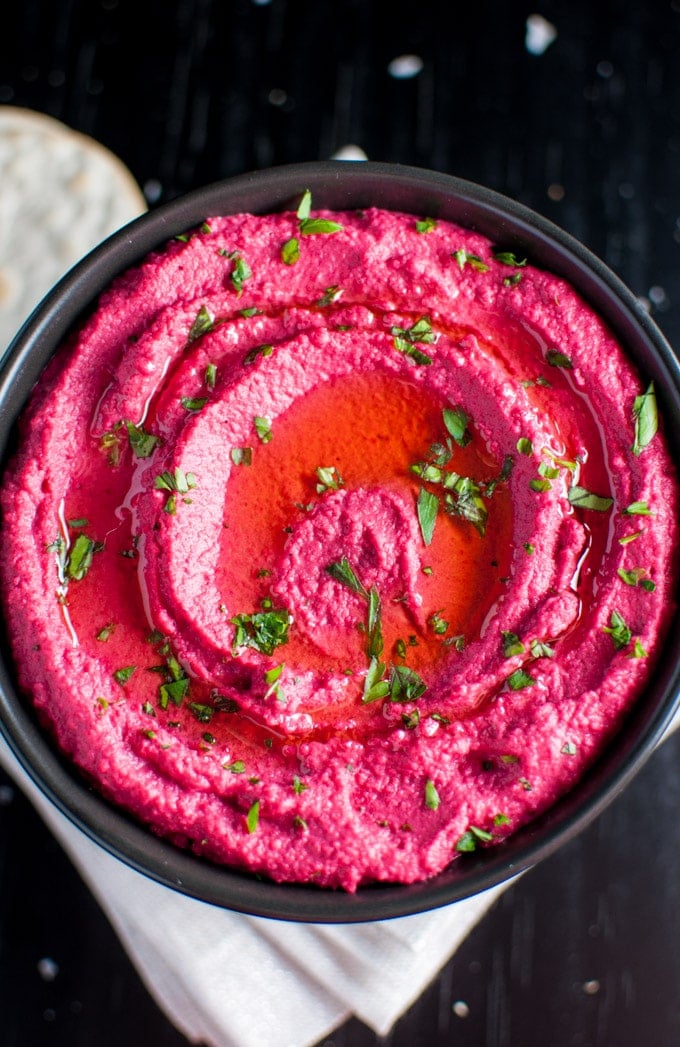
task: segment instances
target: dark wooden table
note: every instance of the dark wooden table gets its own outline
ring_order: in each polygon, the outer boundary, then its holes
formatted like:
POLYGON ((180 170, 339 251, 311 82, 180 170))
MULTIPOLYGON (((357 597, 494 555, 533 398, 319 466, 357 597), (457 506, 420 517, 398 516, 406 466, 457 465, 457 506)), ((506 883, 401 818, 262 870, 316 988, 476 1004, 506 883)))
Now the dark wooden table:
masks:
MULTIPOLYGON (((671 341, 680 344, 680 3, 676 0, 523 3, 480 0, 475 4, 294 0, 30 0, 6 6, 0 43, 0 102, 34 107, 102 140, 128 163, 152 205, 219 177, 280 163, 325 158, 352 142, 372 158, 428 166, 481 182, 527 203, 580 238, 606 261, 650 307, 671 341), (540 55, 526 46, 526 20, 538 10, 555 27, 557 36, 540 55), (423 68, 406 78, 390 62, 401 55, 418 55, 423 68)), ((390 1036, 381 1042, 355 1019, 334 1035, 326 1047, 427 1047, 455 1043, 459 1047, 624 1047, 680 1043, 680 736, 658 751, 630 788, 584 834, 511 887, 390 1036)), ((22 796, 0 776, 0 1047, 180 1046, 186 1042, 151 1002, 107 922, 61 851, 22 796)))

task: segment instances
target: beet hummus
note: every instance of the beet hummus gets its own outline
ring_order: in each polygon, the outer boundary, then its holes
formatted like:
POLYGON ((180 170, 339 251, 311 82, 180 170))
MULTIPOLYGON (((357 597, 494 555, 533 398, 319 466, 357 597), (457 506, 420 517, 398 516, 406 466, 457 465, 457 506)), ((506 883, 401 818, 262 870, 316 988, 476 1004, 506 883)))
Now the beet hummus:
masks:
POLYGON ((2 592, 20 682, 62 748, 103 792, 161 835, 208 858, 273 878, 352 890, 371 881, 413 882, 434 875, 462 853, 497 843, 564 794, 596 757, 644 688, 673 608, 678 509, 677 483, 658 420, 654 385, 638 374, 607 327, 567 283, 474 233, 443 221, 373 209, 353 213, 317 211, 306 191, 296 212, 211 218, 118 278, 44 374, 22 421, 19 449, 2 482, 2 592))

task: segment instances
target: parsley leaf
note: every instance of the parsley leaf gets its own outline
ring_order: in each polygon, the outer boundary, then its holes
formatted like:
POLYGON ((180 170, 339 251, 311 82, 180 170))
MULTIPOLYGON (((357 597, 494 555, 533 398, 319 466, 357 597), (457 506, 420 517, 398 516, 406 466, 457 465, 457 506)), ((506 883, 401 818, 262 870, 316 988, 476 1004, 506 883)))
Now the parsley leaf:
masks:
POLYGON ((635 398, 633 406, 633 413, 635 424, 634 442, 632 448, 633 453, 638 456, 650 443, 658 429, 658 412, 654 385, 652 381, 645 392, 635 398))

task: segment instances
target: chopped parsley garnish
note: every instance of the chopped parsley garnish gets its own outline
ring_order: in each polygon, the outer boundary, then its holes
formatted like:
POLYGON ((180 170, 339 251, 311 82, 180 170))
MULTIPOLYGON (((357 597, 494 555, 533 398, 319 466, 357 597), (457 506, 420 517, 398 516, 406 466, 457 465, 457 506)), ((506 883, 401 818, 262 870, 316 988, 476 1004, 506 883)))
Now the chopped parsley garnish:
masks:
POLYGON ((560 751, 562 754, 571 756, 576 755, 577 748, 574 742, 568 740, 565 742, 560 751))
POLYGON ((206 386, 210 389, 214 389, 216 384, 217 374, 217 369, 216 364, 210 363, 205 367, 204 381, 206 386))
POLYGON ((525 646, 516 633, 509 631, 503 631, 501 634, 503 645, 503 652, 505 657, 508 658, 524 653, 525 646))
POLYGON ((392 666, 389 683, 389 697, 392 702, 401 703, 416 701, 427 689, 426 684, 416 672, 406 666, 392 666))
POLYGON ((549 479, 545 478, 534 478, 528 483, 531 490, 541 493, 545 492, 551 489, 551 483, 549 479))
POLYGON ((249 834, 253 833, 257 830, 259 821, 260 801, 258 800, 252 804, 247 813, 246 822, 247 829, 249 834))
POLYGON ((136 670, 136 665, 130 665, 114 671, 113 676, 116 681, 117 682, 122 685, 128 681, 136 670))
POLYGON ((530 650, 534 658, 542 658, 544 657, 553 658, 555 653, 553 648, 547 643, 533 638, 530 643, 530 650))
POLYGON ((613 498, 595 494, 578 485, 573 485, 568 492, 568 499, 571 504, 580 508, 594 510, 603 512, 608 510, 613 504, 613 498))
POLYGON ((504 265, 515 268, 524 268, 527 264, 527 258, 518 259, 514 253, 510 251, 498 251, 493 254, 494 260, 504 265))
POLYGON ((524 437, 520 437, 517 441, 516 448, 519 453, 525 456, 530 456, 533 452, 533 445, 531 439, 524 437))
POLYGON ((188 692, 190 683, 189 678, 185 677, 171 680, 160 685, 159 690, 159 703, 162 709, 168 709, 169 702, 179 707, 182 703, 188 692))
POLYGON ((364 682, 362 697, 362 703, 367 704, 385 697, 390 693, 390 684, 384 677, 386 667, 385 663, 379 661, 378 657, 371 658, 364 682))
POLYGON ((125 423, 130 446, 135 456, 144 459, 150 457, 160 440, 158 436, 148 433, 142 428, 127 420, 125 423))
POLYGON ((323 218, 313 218, 309 217, 301 221, 299 225, 299 230, 302 236, 337 233, 342 230, 343 226, 335 221, 323 218))
POLYGON ((455 850, 462 853, 475 851, 480 843, 489 842, 494 838, 491 833, 478 827, 471 825, 467 831, 462 835, 456 844, 455 850))
POLYGON ((634 587, 639 587, 646 591, 650 592, 656 590, 656 585, 649 576, 647 569, 642 567, 637 567, 627 570, 623 568, 619 568, 617 572, 618 576, 628 585, 634 587))
POLYGON ((424 801, 427 808, 431 810, 437 810, 441 804, 441 800, 433 779, 427 779, 425 786, 424 801))
POLYGON ((234 774, 240 774, 245 773, 246 769, 245 761, 241 760, 236 760, 229 764, 224 764, 223 767, 224 769, 229 771, 234 774))
POLYGON ((329 564, 326 568, 327 573, 336 580, 357 594, 368 600, 368 592, 358 578, 346 557, 343 556, 340 561, 329 564))
POLYGON ((87 527, 89 522, 87 518, 75 518, 67 521, 69 528, 74 529, 78 529, 82 528, 87 527))
POLYGON ((610 618, 610 626, 603 626, 603 631, 611 636, 616 650, 622 650, 630 644, 632 637, 631 631, 620 613, 613 609, 610 618))
POLYGON ((417 514, 423 540, 424 544, 427 546, 431 544, 437 515, 439 507, 439 500, 436 495, 426 489, 421 487, 418 495, 417 504, 417 514))
POLYGON ((246 614, 237 615, 230 619, 231 623, 235 626, 235 631, 232 649, 232 654, 236 655, 240 647, 250 647, 264 654, 271 655, 276 648, 288 642, 288 632, 290 624, 290 616, 288 610, 280 609, 246 614))
POLYGON ((212 719, 214 713, 214 709, 211 705, 195 702, 189 702, 188 707, 192 714, 199 723, 209 723, 212 719))
POLYGON ((270 344, 264 344, 251 349, 246 355, 243 361, 244 365, 252 364, 259 356, 264 358, 272 355, 274 351, 274 347, 270 344))
POLYGON ((571 359, 564 353, 556 349, 549 349, 546 354, 546 360, 548 364, 554 367, 566 369, 573 369, 573 365, 571 359))
POLYGON ((634 439, 632 450, 635 455, 639 455, 650 443, 658 429, 658 414, 654 383, 651 382, 645 392, 635 397, 633 405, 633 415, 635 424, 634 439))
POLYGON ((202 305, 199 310, 195 319, 193 322, 188 334, 188 342, 190 343, 196 340, 203 335, 213 330, 214 326, 214 319, 211 315, 206 306, 202 305))
POLYGON ((468 252, 465 249, 461 248, 453 252, 453 256, 462 271, 467 264, 475 270, 480 272, 484 272, 488 271, 489 267, 479 256, 468 252))
POLYGON ((500 812, 494 815, 493 822, 494 826, 498 827, 510 824, 510 819, 505 813, 500 812))
POLYGON ((409 328, 402 328, 398 326, 394 326, 389 330, 394 340, 394 347, 398 351, 411 358, 419 365, 430 365, 433 361, 431 357, 417 348, 417 344, 434 344, 438 337, 433 331, 429 320, 423 316, 409 328))
POLYGON ((437 611, 432 614, 428 620, 430 627, 435 634, 440 635, 445 634, 449 627, 449 622, 442 618, 441 617, 441 611, 437 611))
POLYGON ((181 405, 186 411, 196 412, 200 411, 208 401, 208 397, 189 397, 183 396, 180 400, 181 405))
POLYGON ((305 791, 309 789, 309 786, 303 782, 301 780, 298 775, 295 775, 293 779, 293 790, 296 795, 301 795, 305 791))
POLYGON ((233 447, 230 452, 230 457, 233 464, 237 466, 250 466, 252 463, 252 447, 233 447))
POLYGON ((316 490, 317 494, 322 494, 329 490, 337 490, 344 485, 343 479, 335 466, 325 467, 320 466, 316 470, 317 481, 316 490))
POLYGON ((243 283, 248 279, 252 277, 252 271, 247 262, 238 251, 233 251, 225 254, 228 259, 233 261, 233 267, 230 276, 231 282, 238 295, 241 295, 243 291, 243 283))
POLYGON ((426 218, 417 220, 415 226, 417 232, 421 234, 425 234, 434 230, 437 226, 437 220, 427 216, 426 218))
POLYGON ((316 306, 321 308, 326 307, 338 301, 342 294, 342 289, 337 285, 333 285, 326 288, 323 295, 314 303, 316 306))
POLYGON ((530 687, 534 685, 536 681, 533 677, 522 669, 518 668, 507 678, 506 683, 511 690, 516 691, 530 687))
POLYGON ((299 260, 300 254, 300 246, 298 238, 293 237, 288 240, 282 245, 281 252, 281 260, 287 265, 293 265, 299 260))
POLYGON ((464 447, 470 442, 471 436, 468 430, 469 417, 462 408, 446 408, 442 411, 444 424, 447 430, 459 446, 464 447))
POLYGON ((257 434, 262 443, 269 443, 273 437, 270 419, 264 416, 255 416, 253 422, 257 434))
POLYGON ((642 645, 639 639, 635 638, 633 642, 633 648, 627 657, 634 658, 645 658, 649 656, 647 652, 642 645))
POLYGON ((623 510, 623 515, 645 515, 643 516, 653 515, 653 513, 646 501, 635 501, 623 510))
POLYGON ((166 513, 174 515, 176 511, 176 495, 180 494, 184 496, 182 500, 187 503, 191 501, 186 496, 190 490, 196 488, 197 482, 195 475, 191 472, 186 473, 177 467, 173 472, 166 471, 156 476, 154 480, 154 489, 167 491, 171 492, 163 508, 166 513))
POLYGON ((65 565, 65 576, 70 580, 78 581, 83 579, 91 566, 94 553, 97 547, 96 543, 84 534, 80 533, 71 547, 65 565))

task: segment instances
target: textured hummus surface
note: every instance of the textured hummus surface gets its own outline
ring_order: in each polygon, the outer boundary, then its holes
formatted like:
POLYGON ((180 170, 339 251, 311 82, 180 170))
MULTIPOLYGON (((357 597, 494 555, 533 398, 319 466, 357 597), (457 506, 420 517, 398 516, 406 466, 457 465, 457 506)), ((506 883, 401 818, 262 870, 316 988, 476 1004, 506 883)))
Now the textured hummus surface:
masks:
POLYGON ((3 482, 3 593, 20 681, 64 750, 112 798, 157 832, 211 859, 284 880, 355 889, 364 882, 421 880, 445 868, 460 852, 498 843, 568 790, 600 752, 644 687, 673 608, 678 487, 661 431, 652 422, 654 393, 603 323, 565 282, 455 225, 380 211, 214 217, 119 278, 46 371, 23 419, 20 448, 3 482))

